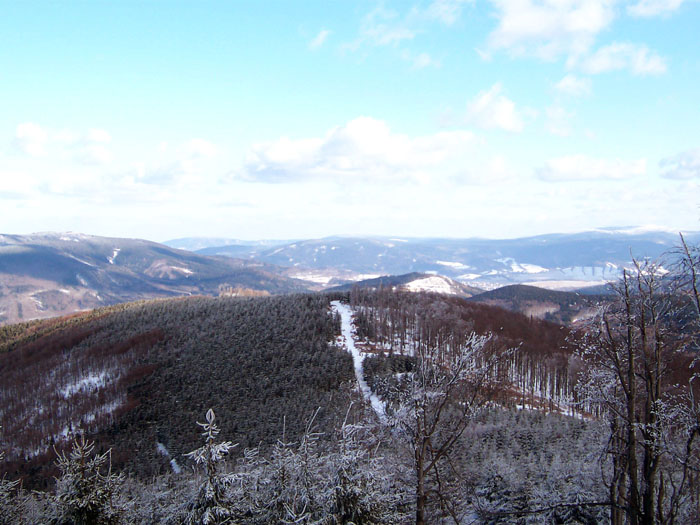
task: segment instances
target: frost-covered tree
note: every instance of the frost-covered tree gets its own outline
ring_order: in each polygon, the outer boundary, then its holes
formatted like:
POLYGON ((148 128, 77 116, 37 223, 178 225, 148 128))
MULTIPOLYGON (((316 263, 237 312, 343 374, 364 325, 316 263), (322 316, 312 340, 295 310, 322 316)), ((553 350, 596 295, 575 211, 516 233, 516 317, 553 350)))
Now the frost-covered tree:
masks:
POLYGON ((233 517, 232 506, 227 500, 227 489, 236 479, 236 475, 224 473, 222 467, 231 449, 237 446, 228 441, 216 443, 216 438, 220 431, 215 421, 214 411, 210 408, 206 414, 206 423, 196 423, 203 428, 202 435, 205 439, 205 445, 187 454, 198 465, 202 465, 205 470, 205 478, 187 516, 186 523, 200 525, 231 523, 233 517))
POLYGON ((120 518, 120 509, 113 504, 114 497, 123 480, 122 475, 113 474, 111 468, 111 449, 102 454, 94 454, 94 443, 87 440, 83 435, 75 439, 70 453, 59 453, 56 463, 61 471, 61 477, 57 479, 56 496, 60 514, 59 523, 74 525, 110 525, 118 523, 120 518))
POLYGON ((398 395, 393 397, 398 400, 389 410, 394 425, 398 429, 412 456, 415 475, 415 524, 421 525, 427 522, 428 506, 436 506, 440 515, 451 518, 455 523, 460 523, 459 511, 450 492, 450 479, 457 475, 450 460, 450 455, 470 422, 489 398, 489 393, 497 387, 495 369, 497 354, 490 351, 489 346, 490 337, 472 333, 463 343, 448 349, 422 345, 416 352, 415 370, 404 376, 398 395))
MULTIPOLYGON (((697 477, 698 455, 696 439, 700 430, 700 420, 697 415, 694 400, 697 394, 689 377, 697 366, 693 359, 697 351, 697 277, 692 275, 676 281, 684 284, 678 289, 657 263, 635 261, 632 271, 626 270, 617 288, 617 300, 600 314, 581 347, 581 353, 587 365, 579 386, 579 392, 584 402, 608 420, 610 434, 607 449, 610 471, 605 480, 609 490, 610 520, 613 525, 625 523, 642 524, 685 522, 689 518, 687 502, 692 498, 692 478, 697 477)), ((690 251, 684 247, 691 262, 690 251)))
MULTIPOLYGON (((18 481, 7 480, 4 474, 0 480, 0 522, 9 523, 14 517, 13 493, 18 485, 18 481)), ((4 451, 0 451, 0 462, 4 461, 4 451)))
POLYGON ((328 481, 326 490, 328 523, 341 524, 351 523, 358 524, 377 524, 404 523, 408 516, 399 510, 409 490, 401 484, 398 472, 402 467, 392 458, 387 459, 376 454, 375 436, 372 435, 372 428, 362 424, 349 424, 345 422, 340 430, 337 451, 327 456, 326 467, 328 475, 323 478, 328 481))
POLYGON ((370 426, 344 424, 334 440, 321 439, 321 434, 314 430, 315 415, 308 421, 303 435, 298 442, 287 441, 284 432, 267 457, 262 457, 257 449, 247 449, 238 466, 236 482, 230 488, 231 499, 236 508, 237 519, 249 525, 265 525, 271 523, 286 523, 335 525, 352 523, 359 525, 405 523, 406 516, 399 509, 403 494, 395 479, 397 467, 377 454, 377 437, 370 426))

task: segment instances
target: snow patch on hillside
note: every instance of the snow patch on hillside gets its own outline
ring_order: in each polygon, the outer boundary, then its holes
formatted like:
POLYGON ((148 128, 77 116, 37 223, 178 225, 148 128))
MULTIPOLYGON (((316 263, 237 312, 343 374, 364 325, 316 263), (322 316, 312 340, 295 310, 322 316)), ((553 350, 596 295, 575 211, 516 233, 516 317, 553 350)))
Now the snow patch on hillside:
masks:
POLYGON ((156 444, 156 448, 159 453, 167 458, 170 458, 170 464, 172 469, 175 474, 179 474, 182 472, 181 468, 175 459, 176 458, 172 458, 168 450, 163 443, 157 442, 156 444))
POLYGON ((116 258, 121 250, 120 248, 114 248, 112 256, 107 258, 108 262, 113 265, 116 258))
POLYGON ((539 273, 546 272, 549 270, 537 265, 526 263, 520 263, 516 262, 513 258, 502 258, 500 259, 496 259, 496 261, 510 267, 510 271, 514 273, 539 273))
POLYGON ((97 267, 96 265, 81 259, 75 256, 70 254, 65 254, 69 257, 81 263, 82 264, 95 268, 97 267))
POLYGON ((324 285, 326 285, 335 277, 330 273, 319 272, 313 271, 297 271, 289 274, 290 277, 304 280, 324 285))
POLYGON ((578 289, 596 286, 606 285, 610 281, 602 280, 587 281, 579 280, 550 280, 546 281, 532 281, 524 282, 521 284, 557 291, 570 291, 578 289))
POLYGON ((405 284, 402 288, 408 291, 415 292, 429 292, 455 295, 457 292, 452 284, 446 278, 436 275, 418 279, 405 284))
POLYGON ((469 266, 459 262, 455 262, 447 261, 435 260, 436 264, 453 268, 458 269, 468 269, 471 267, 469 266))
POLYGON ((478 278, 482 277, 481 274, 467 273, 457 276, 457 279, 463 281, 471 281, 478 278))
POLYGON ((92 373, 87 376, 67 385, 60 389, 61 395, 66 399, 80 392, 91 392, 105 386, 106 382, 110 375, 105 371, 101 371, 98 373, 92 373))

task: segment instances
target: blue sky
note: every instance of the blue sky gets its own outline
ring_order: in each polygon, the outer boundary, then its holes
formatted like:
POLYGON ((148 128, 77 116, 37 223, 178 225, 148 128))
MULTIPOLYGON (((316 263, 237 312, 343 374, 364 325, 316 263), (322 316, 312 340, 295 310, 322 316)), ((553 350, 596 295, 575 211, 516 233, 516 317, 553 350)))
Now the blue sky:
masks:
POLYGON ((464 0, 321 2, 101 1, 77 2, 0 2, 0 82, 0 200, 3 234, 55 230, 160 240, 188 236, 219 236, 237 238, 302 238, 341 234, 508 237, 618 225, 652 225, 673 230, 700 230, 700 3, 696 0, 464 0))

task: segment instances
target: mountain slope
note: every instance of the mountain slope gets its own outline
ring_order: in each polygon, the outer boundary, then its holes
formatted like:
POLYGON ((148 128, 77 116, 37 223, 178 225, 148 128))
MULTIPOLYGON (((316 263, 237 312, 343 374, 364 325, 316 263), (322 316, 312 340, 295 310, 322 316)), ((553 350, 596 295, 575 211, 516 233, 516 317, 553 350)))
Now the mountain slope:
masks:
POLYGON ((0 323, 47 317, 136 299, 197 294, 218 294, 220 287, 243 287, 275 293, 283 293, 308 290, 306 283, 282 276, 276 267, 262 263, 232 259, 225 257, 209 257, 143 240, 98 237, 79 234, 44 233, 23 236, 15 235, 0 235, 0 323))
POLYGON ((483 292, 480 289, 468 286, 443 276, 416 272, 407 274, 395 276, 384 276, 376 278, 363 280, 334 287, 329 289, 329 291, 348 291, 354 288, 362 288, 375 290, 383 287, 401 291, 422 292, 429 292, 466 297, 470 297, 483 292))
POLYGON ((520 285, 509 285, 472 296, 469 300, 475 302, 501 307, 513 311, 521 313, 529 317, 540 318, 559 323, 565 324, 589 318, 597 312, 598 306, 610 300, 610 296, 600 295, 592 295, 543 289, 534 286, 520 285))
POLYGON ((80 427, 105 448, 113 447, 112 460, 117 468, 126 467, 143 476, 169 470, 169 458, 159 454, 158 442, 177 460, 200 443, 199 431, 195 423, 208 408, 214 408, 224 435, 245 447, 274 443, 285 425, 288 440, 297 438, 316 409, 321 406, 316 422, 320 431, 331 431, 345 415, 353 389, 341 387, 354 377, 350 355, 330 344, 340 329, 335 318, 329 314, 329 298, 321 295, 289 295, 256 299, 193 297, 124 304, 62 318, 0 328, 0 383, 2 443, 13 479, 28 473, 48 481, 53 473, 53 443, 60 449, 80 427))
MULTIPOLYGON (((373 276, 419 272, 437 273, 465 283, 484 288, 523 283, 559 289, 574 289, 588 285, 599 285, 619 279, 623 268, 631 266, 631 256, 656 258, 678 244, 678 235, 670 232, 639 229, 603 230, 573 234, 551 234, 525 238, 500 240, 478 239, 430 239, 374 237, 331 237, 322 239, 299 241, 273 247, 255 246, 225 246, 204 248, 200 253, 250 258, 286 267, 351 272, 373 276)), ((698 231, 687 235, 690 243, 700 239, 698 231)))

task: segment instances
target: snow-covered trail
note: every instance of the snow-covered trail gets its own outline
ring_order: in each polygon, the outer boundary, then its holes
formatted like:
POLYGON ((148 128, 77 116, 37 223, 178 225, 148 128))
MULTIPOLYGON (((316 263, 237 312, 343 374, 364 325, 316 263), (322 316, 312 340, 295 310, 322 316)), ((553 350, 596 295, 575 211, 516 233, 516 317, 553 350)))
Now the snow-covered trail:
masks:
POLYGON ((363 366, 363 362, 365 355, 361 354, 355 345, 354 336, 354 328, 352 323, 353 317, 352 311, 349 306, 338 301, 332 301, 331 304, 333 311, 338 312, 341 317, 341 332, 345 347, 351 354, 353 358, 355 373, 359 386, 364 398, 370 402, 373 409, 382 423, 386 423, 386 416, 384 404, 377 395, 373 393, 364 379, 363 366))

